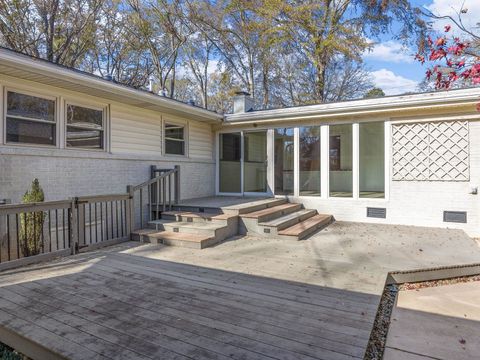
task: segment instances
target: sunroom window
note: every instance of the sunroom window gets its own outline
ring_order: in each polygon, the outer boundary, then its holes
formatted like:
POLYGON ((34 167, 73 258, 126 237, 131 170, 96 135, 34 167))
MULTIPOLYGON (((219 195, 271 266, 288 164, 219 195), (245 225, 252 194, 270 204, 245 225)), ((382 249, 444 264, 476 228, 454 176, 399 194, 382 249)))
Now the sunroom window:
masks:
POLYGON ((10 143, 38 144, 43 145, 56 145, 55 100, 52 100, 24 94, 16 92, 8 91, 7 96, 6 123, 6 140, 10 143))
POLYGON ((165 123, 165 153, 172 155, 185 155, 185 130, 184 126, 173 124, 165 123))
POLYGON ((95 109, 68 104, 67 107, 66 132, 66 141, 67 147, 90 149, 104 149, 104 119, 103 110, 95 109))

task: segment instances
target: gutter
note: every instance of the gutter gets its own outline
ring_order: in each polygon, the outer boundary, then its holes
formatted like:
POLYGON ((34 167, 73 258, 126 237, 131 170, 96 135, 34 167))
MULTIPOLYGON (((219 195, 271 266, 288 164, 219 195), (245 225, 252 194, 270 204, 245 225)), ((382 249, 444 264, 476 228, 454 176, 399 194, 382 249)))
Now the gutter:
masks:
POLYGON ((196 116, 219 123, 223 121, 223 115, 169 98, 165 98, 146 91, 136 89, 117 83, 106 80, 95 75, 68 68, 54 64, 42 59, 35 58, 6 49, 0 49, 0 63, 13 68, 23 71, 27 71, 31 73, 53 78, 57 78, 76 85, 82 85, 88 87, 92 87, 103 92, 118 96, 124 96, 139 101, 145 102, 178 112, 196 116))
POLYGON ((356 100, 324 104, 302 106, 270 110, 255 111, 237 114, 230 114, 226 115, 224 125, 239 125, 243 123, 249 123, 257 121, 269 122, 314 118, 354 116, 376 113, 382 113, 397 110, 401 110, 424 109, 431 106, 442 107, 467 105, 471 105, 480 102, 480 88, 471 88, 430 93, 387 97, 383 98, 368 99, 356 100))

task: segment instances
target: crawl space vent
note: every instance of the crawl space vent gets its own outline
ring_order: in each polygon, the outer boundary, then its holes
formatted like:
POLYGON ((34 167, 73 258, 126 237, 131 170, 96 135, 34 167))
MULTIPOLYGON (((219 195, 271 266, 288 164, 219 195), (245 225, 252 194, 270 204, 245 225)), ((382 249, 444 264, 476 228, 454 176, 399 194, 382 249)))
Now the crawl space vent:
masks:
POLYGON ((443 216, 443 220, 444 222, 463 223, 467 223, 467 212, 453 211, 444 211, 443 216))
POLYGON ((367 217, 376 218, 386 218, 386 208, 377 208, 367 207, 367 217))

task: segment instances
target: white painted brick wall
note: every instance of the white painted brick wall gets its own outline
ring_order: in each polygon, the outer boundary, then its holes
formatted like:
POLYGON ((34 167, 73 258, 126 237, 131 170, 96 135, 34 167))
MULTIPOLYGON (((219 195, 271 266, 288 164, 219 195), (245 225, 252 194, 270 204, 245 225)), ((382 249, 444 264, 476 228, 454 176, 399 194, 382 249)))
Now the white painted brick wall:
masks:
POLYGON ((333 214, 337 220, 410 225, 436 227, 443 227, 463 229, 471 236, 480 237, 480 195, 469 194, 471 187, 480 185, 480 122, 470 122, 470 180, 465 182, 415 181, 390 181, 390 196, 388 200, 374 199, 370 200, 362 199, 331 198, 327 199, 311 198, 292 198, 292 201, 301 202, 308 208, 314 208, 323 213, 333 214), (443 210, 467 211, 467 224, 443 223, 443 210), (383 207, 387 209, 387 219, 366 218, 366 206, 371 207, 383 207))
MULTIPOLYGON (((126 193, 126 185, 137 185, 150 179, 150 165, 156 165, 162 168, 171 168, 175 165, 180 165, 181 195, 182 199, 210 196, 214 194, 214 181, 215 167, 213 161, 192 161, 188 160, 176 161, 154 161, 137 159, 111 158, 107 156, 103 158, 66 156, 64 150, 62 156, 52 155, 46 155, 44 150, 24 149, 12 150, 11 153, 0 152, 0 199, 7 198, 15 202, 19 202, 24 192, 28 189, 33 178, 38 178, 45 192, 46 200, 57 200, 75 196, 120 193, 126 193)), ((51 152, 53 154, 60 154, 61 150, 51 152)))

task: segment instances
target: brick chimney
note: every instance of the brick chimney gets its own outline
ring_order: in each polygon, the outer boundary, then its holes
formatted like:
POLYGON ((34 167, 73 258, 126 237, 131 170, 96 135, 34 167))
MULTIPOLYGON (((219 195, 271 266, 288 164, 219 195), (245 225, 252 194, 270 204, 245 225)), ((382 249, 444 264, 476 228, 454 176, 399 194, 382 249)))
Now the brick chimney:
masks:
POLYGON ((249 93, 244 91, 238 91, 240 92, 236 92, 234 97, 233 98, 234 103, 233 112, 235 114, 248 112, 253 110, 253 100, 249 93))

